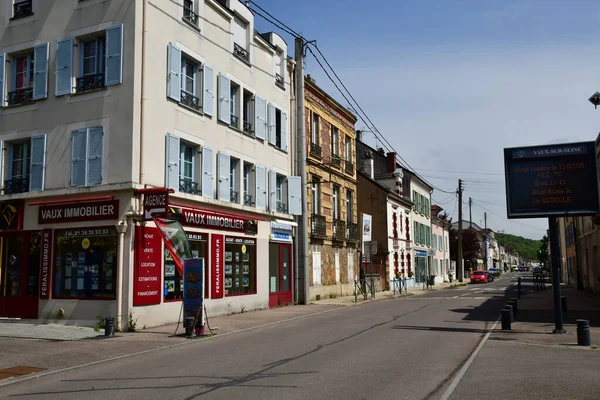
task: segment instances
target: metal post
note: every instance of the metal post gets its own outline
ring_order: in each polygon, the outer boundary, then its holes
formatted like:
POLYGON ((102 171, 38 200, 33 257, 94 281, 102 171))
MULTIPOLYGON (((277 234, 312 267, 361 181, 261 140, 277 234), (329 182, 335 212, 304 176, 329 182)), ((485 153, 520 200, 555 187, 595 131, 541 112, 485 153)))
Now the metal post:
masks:
POLYGON ((518 297, 520 300, 521 296, 521 290, 522 278, 520 277, 518 277, 518 297))
POLYGON ((304 95, 304 40, 301 38, 296 38, 295 43, 295 87, 296 109, 296 170, 301 179, 302 197, 302 215, 297 217, 298 231, 298 263, 297 267, 298 275, 298 304, 303 304, 307 305, 310 304, 308 258, 308 214, 307 199, 306 148, 305 112, 304 95))
POLYGON ((552 279, 553 280, 554 302, 555 326, 554 333, 560 334, 565 333, 563 326, 563 318, 560 289, 559 260, 558 232, 556 224, 557 222, 556 217, 549 217, 549 227, 551 251, 552 279))
POLYGON ((458 279, 461 284, 464 278, 463 261, 463 250, 462 245, 463 247, 462 232, 462 181, 463 180, 459 179, 458 184, 458 211, 459 215, 458 228, 458 246, 457 265, 457 269, 458 279))
POLYGON ((372 264, 372 241, 369 241, 369 253, 370 273, 370 279, 371 287, 370 289, 372 298, 375 298, 374 283, 373 273, 372 264))

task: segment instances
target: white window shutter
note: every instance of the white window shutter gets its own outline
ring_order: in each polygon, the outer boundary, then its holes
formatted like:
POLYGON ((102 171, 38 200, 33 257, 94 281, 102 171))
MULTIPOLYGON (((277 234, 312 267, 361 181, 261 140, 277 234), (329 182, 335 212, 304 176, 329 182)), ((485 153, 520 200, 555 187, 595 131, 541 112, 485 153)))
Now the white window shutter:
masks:
POLYGON ((48 69, 49 47, 49 43, 43 43, 34 47, 34 66, 33 89, 33 100, 43 99, 48 97, 48 69))
POLYGON ((166 141, 166 167, 165 186, 179 192, 179 175, 180 169, 179 165, 180 161, 180 138, 167 132, 166 141))
POLYGON ((255 122, 254 127, 255 133, 255 137, 262 140, 265 140, 266 134, 266 100, 258 96, 255 96, 255 122))
POLYGON ((203 113, 210 116, 214 116, 214 100, 215 96, 214 79, 214 70, 210 67, 205 64, 203 68, 203 100, 202 98, 203 113))
POLYGON ((266 210, 267 197, 266 180, 266 169, 260 166, 256 166, 255 169, 256 194, 256 208, 259 209, 266 210))
POLYGON ((93 127, 88 129, 88 136, 87 140, 88 144, 87 155, 87 160, 88 164, 87 169, 87 179, 86 186, 98 185, 102 183, 102 174, 103 152, 103 127, 93 127))
POLYGON ((275 108, 272 104, 268 104, 267 109, 268 113, 267 111, 268 117, 267 115, 268 135, 268 140, 270 144, 275 145, 276 143, 276 117, 275 108))
POLYGON ((276 186, 277 182, 276 181, 276 174, 274 171, 270 170, 268 172, 268 179, 269 207, 269 211, 277 211, 277 205, 276 186))
POLYGON ((209 198, 214 198, 213 179, 213 150, 207 147, 203 147, 202 154, 202 196, 209 198))
POLYGON ((55 94, 57 96, 73 93, 73 38, 62 39, 57 41, 56 64, 56 71, 55 94))
POLYGON ((6 62, 6 54, 2 53, 0 53, 0 107, 4 107, 5 95, 5 70, 6 70, 5 66, 6 62))
POLYGON ((288 176, 288 208, 289 214, 296 215, 302 215, 302 194, 301 177, 297 176, 288 176))
POLYGON ((281 148, 286 151, 288 151, 288 132, 287 125, 288 121, 287 117, 287 113, 286 113, 282 111, 281 114, 281 148))
POLYGON ((30 191, 44 191, 45 160, 46 148, 46 134, 33 136, 31 139, 31 148, 30 171, 30 191))
POLYGON ((230 193, 230 156, 227 154, 219 151, 218 156, 218 199, 224 201, 230 201, 231 196, 230 193))
POLYGON ((181 74, 182 70, 181 65, 181 50, 177 47, 171 43, 168 46, 168 68, 167 91, 167 96, 178 102, 181 101, 181 74))
POLYGON ((72 137, 71 171, 71 186, 85 186, 86 176, 86 147, 87 129, 81 129, 73 132, 72 137))
POLYGON ((218 91, 218 119, 223 122, 229 125, 230 123, 231 112, 230 107, 230 99, 231 91, 230 80, 222 74, 219 74, 218 91))
POLYGON ((105 80, 105 85, 108 86, 122 83, 122 70, 123 36, 123 25, 121 24, 106 29, 106 57, 105 80))

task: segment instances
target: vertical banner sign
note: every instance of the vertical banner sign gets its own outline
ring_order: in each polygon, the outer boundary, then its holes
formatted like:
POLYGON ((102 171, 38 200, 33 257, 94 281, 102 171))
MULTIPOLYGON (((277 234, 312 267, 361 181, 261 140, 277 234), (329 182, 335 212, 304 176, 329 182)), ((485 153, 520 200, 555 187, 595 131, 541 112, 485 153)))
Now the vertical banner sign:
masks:
POLYGON ((50 299, 51 275, 52 246, 52 241, 53 231, 51 228, 46 230, 42 230, 41 255, 40 282, 40 299, 50 299))
POLYGON ((183 261, 187 258, 191 258, 191 253, 186 235, 180 223, 176 221, 153 217, 153 219, 158 228, 168 250, 172 257, 181 276, 183 276, 183 261))
POLYGON ((204 261, 203 257, 198 259, 186 259, 184 262, 184 302, 183 306, 184 310, 184 318, 192 317, 196 319, 196 327, 204 325, 203 304, 204 282, 204 261))
POLYGON ((139 306, 160 304, 161 300, 161 279, 162 273, 161 251, 162 243, 158 228, 136 226, 135 237, 135 258, 134 287, 133 306, 139 306))
POLYGON ((363 213, 362 216, 362 250, 363 258, 367 250, 365 247, 365 242, 370 242, 372 237, 371 233, 372 229, 372 216, 368 214, 363 213))
POLYGON ((211 254, 212 258, 211 267, 211 299, 223 298, 223 274, 224 270, 223 266, 224 262, 223 258, 224 256, 224 235, 214 234, 211 237, 211 254))

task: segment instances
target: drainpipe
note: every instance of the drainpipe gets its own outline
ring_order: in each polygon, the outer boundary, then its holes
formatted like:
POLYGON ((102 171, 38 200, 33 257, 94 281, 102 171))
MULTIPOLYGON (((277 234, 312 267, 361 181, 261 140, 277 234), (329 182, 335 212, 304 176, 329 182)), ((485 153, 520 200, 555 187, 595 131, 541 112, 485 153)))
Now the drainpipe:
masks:
POLYGON ((124 272, 124 256, 125 252, 124 250, 125 242, 124 238, 129 225, 127 222, 140 214, 133 211, 130 211, 124 215, 122 220, 117 224, 116 228, 119 235, 118 256, 118 265, 117 288, 117 328, 122 330, 125 326, 123 323, 123 300, 124 284, 123 280, 124 272))
POLYGON ((148 5, 148 0, 143 0, 142 7, 142 36, 141 40, 142 44, 141 55, 141 88, 140 111, 140 123, 139 130, 140 128, 139 139, 139 175, 138 180, 140 185, 143 185, 143 142, 144 120, 145 87, 145 65, 146 43, 146 12, 148 5))

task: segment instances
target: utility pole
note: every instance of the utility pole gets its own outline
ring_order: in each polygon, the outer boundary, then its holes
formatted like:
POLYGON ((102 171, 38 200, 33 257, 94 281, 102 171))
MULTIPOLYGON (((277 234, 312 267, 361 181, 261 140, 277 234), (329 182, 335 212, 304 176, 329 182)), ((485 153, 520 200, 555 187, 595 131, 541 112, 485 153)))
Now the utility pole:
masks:
POLYGON ((470 228, 472 228, 472 199, 473 198, 469 197, 469 214, 470 228))
POLYGON ((458 211, 459 215, 458 232, 458 244, 457 267, 457 273, 459 282, 463 282, 464 275, 463 268, 463 255, 462 220, 462 193, 463 195, 462 181, 460 178, 458 181, 458 211))
POLYGON ((307 192, 306 154, 305 104, 304 101, 304 49, 305 43, 303 38, 296 38, 295 43, 295 80, 296 114, 296 170, 301 179, 302 197, 301 195, 302 207, 302 215, 297 216, 297 237, 298 265, 296 266, 298 283, 297 303, 306 305, 310 304, 308 258, 308 225, 307 192))
POLYGON ((487 221, 487 212, 484 212, 484 222, 485 242, 485 270, 489 269, 488 268, 488 240, 487 221))

